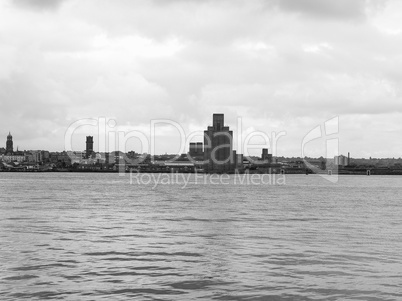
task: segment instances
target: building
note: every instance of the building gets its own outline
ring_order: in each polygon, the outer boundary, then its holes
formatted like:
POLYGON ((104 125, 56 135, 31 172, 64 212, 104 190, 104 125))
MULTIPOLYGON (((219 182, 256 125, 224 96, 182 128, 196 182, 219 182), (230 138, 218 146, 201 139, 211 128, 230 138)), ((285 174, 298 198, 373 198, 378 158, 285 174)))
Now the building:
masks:
POLYGON ((268 150, 267 148, 263 148, 262 151, 261 160, 262 160, 264 164, 265 163, 271 164, 273 160, 272 154, 269 154, 268 150))
POLYGON ((191 142, 189 145, 189 155, 192 156, 196 154, 197 150, 196 143, 191 142))
POLYGON ((233 133, 228 127, 224 125, 224 114, 213 114, 213 125, 208 127, 206 131, 204 131, 204 159, 205 163, 204 168, 206 172, 229 172, 234 170, 233 145, 233 133))
POLYGON ((243 160, 244 162, 243 154, 237 154, 236 157, 236 168, 239 169, 243 169, 243 160))
POLYGON ((93 136, 87 136, 86 139, 86 158, 90 158, 93 153, 93 136))
POLYGON ((335 156, 334 159, 334 164, 340 166, 345 166, 349 165, 349 158, 343 155, 339 155, 341 156, 335 156))
POLYGON ((203 155, 203 143, 201 142, 197 142, 196 145, 196 151, 197 155, 203 155))
POLYGON ((67 151, 67 155, 68 155, 71 161, 71 164, 80 164, 83 160, 85 156, 86 155, 82 152, 77 152, 67 151))
POLYGON ((6 148, 6 154, 12 155, 13 153, 13 142, 11 133, 9 131, 8 137, 7 135, 6 148))
POLYGON ((66 151, 62 151, 64 152, 51 152, 50 155, 50 163, 65 167, 66 166, 70 166, 72 161, 69 155, 66 151))
POLYGON ((139 153, 138 155, 136 152, 132 150, 132 151, 127 152, 126 155, 127 157, 131 159, 135 159, 139 157, 139 153))
POLYGON ((267 148, 263 148, 262 150, 262 154, 261 159, 264 160, 268 160, 268 150, 267 148))
POLYGON ((33 162, 38 163, 42 163, 43 161, 43 155, 42 151, 38 150, 36 151, 30 151, 30 154, 31 152, 33 162))
POLYGON ((25 161, 25 156, 21 155, 17 155, 9 154, 7 155, 2 155, 1 157, 1 161, 9 163, 16 162, 20 163, 25 161))
POLYGON ((42 162, 45 163, 50 163, 50 152, 45 150, 41 150, 41 154, 42 162))
POLYGON ((33 154, 31 153, 33 152, 28 152, 30 151, 24 153, 25 158, 24 161, 28 163, 36 163, 34 159, 35 159, 33 154))
POLYGON ((203 143, 201 142, 195 142, 197 143, 191 142, 189 145, 189 153, 188 153, 191 158, 191 159, 198 160, 203 160, 204 153, 203 150, 203 143))

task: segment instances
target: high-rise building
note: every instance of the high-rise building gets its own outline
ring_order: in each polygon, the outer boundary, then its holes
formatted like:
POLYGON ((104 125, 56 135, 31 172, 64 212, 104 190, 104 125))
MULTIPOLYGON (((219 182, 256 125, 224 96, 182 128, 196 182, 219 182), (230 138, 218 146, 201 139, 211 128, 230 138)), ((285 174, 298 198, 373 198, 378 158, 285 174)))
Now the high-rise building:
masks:
POLYGON ((197 153, 197 148, 196 143, 192 142, 189 145, 189 152, 190 156, 196 155, 197 153))
POLYGON ((228 129, 230 128, 224 125, 224 114, 213 114, 213 126, 208 126, 207 130, 204 133, 204 152, 205 170, 208 172, 226 172, 234 170, 233 145, 233 132, 228 129))
POLYGON ((12 154, 13 152, 13 142, 11 133, 9 131, 8 137, 7 135, 6 148, 6 154, 12 154))
POLYGON ((263 148, 262 150, 262 154, 261 159, 265 161, 266 160, 268 160, 268 150, 267 148, 263 148))
POLYGON ((187 158, 191 161, 202 161, 204 160, 203 143, 201 142, 191 142, 189 145, 189 151, 187 155, 187 158))
POLYGON ((199 156, 200 155, 203 153, 203 143, 201 142, 197 142, 196 145, 196 152, 199 156))
MULTIPOLYGON (((203 143, 201 142, 190 142, 189 147, 189 155, 192 157, 198 157, 203 156, 203 143)), ((202 161, 202 158, 201 159, 202 161)))
POLYGON ((92 155, 93 151, 93 136, 87 136, 86 139, 86 158, 88 158, 92 155))

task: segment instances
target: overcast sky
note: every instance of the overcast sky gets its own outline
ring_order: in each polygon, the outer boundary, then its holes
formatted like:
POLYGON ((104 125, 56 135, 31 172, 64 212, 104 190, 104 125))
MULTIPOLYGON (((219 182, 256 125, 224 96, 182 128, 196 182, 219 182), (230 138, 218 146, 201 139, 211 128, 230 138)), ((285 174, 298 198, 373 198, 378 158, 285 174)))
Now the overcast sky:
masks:
MULTIPOLYGON (((33 149, 64 150, 64 134, 71 124, 80 119, 105 117, 116 121, 118 130, 140 130, 149 133, 150 119, 171 119, 182 125, 186 133, 204 129, 211 124, 213 112, 224 113, 227 124, 237 133, 237 119, 241 116, 243 136, 255 130, 269 134, 283 131, 287 134, 278 140, 276 155, 300 156, 303 137, 312 129, 338 115, 340 154, 350 151, 353 157, 400 157, 402 152, 402 1, 326 0, 218 0, 214 1, 158 0, 148 1, 112 0, 1 0, 0 6, 0 138, 5 146, 8 130, 13 134, 15 149, 33 149)), ((178 131, 160 126, 157 130, 157 153, 178 152, 178 131)), ((85 149, 84 139, 78 135, 74 142, 74 148, 85 149)), ((321 147, 309 147, 310 155, 324 153, 321 147)), ((80 132, 93 134, 97 150, 97 134, 93 127, 80 132)))

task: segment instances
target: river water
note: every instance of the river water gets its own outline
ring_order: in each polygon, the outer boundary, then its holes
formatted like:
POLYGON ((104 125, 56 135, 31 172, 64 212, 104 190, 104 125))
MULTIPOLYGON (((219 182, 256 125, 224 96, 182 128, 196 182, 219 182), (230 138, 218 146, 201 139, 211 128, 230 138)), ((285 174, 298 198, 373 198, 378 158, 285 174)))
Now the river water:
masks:
POLYGON ((287 175, 261 183, 239 183, 233 175, 222 182, 196 179, 194 175, 185 180, 169 175, 171 181, 149 177, 131 180, 129 175, 85 173, 0 173, 0 300, 7 300, 239 300, 402 300, 402 176, 341 176, 336 184, 315 175, 287 175))

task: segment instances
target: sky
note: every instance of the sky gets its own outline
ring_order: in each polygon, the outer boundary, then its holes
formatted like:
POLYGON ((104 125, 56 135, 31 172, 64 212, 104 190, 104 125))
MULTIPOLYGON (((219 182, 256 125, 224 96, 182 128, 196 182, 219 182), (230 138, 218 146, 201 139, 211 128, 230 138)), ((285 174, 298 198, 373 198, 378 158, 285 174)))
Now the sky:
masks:
POLYGON ((125 151, 148 152, 152 147, 139 138, 153 136, 154 153, 177 153, 189 149, 183 142, 202 141, 202 131, 212 124, 212 113, 225 113, 225 122, 234 132, 236 150, 243 153, 244 140, 256 145, 254 152, 260 155, 264 134, 271 139, 266 143, 275 156, 325 156, 329 138, 338 140, 339 154, 351 153, 351 157, 402 157, 402 1, 392 0, 204 0, 107 0, 1 0, 0 9, 0 147, 5 147, 8 131, 13 135, 15 149, 43 149, 54 151, 85 149, 85 135, 94 135, 95 150, 115 150, 114 136, 124 135, 125 151), (329 121, 337 120, 337 130, 330 136, 323 136, 303 145, 303 139, 314 129, 329 121))

